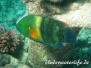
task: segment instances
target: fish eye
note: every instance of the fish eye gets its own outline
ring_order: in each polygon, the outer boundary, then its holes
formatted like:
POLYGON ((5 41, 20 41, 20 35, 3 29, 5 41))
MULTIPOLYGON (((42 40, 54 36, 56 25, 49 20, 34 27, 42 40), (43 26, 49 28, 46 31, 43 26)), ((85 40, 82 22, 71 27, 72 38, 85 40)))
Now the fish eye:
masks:
POLYGON ((22 26, 22 24, 19 25, 22 26))

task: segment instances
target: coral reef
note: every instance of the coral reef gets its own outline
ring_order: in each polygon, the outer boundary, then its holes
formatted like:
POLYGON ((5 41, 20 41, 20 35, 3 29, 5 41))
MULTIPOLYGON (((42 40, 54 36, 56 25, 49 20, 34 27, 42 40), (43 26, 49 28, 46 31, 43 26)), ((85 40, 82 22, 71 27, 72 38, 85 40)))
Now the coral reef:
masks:
MULTIPOLYGON (((16 48, 11 55, 11 52, 9 55, 13 56, 9 58, 11 58, 11 62, 9 62, 10 61, 8 57, 8 60, 8 62, 4 60, 7 60, 7 59, 3 60, 0 59, 1 63, 2 62, 0 67, 1 68, 91 68, 91 28, 91 10, 90 8, 91 4, 91 0, 23 0, 23 2, 26 6, 27 7, 27 11, 26 14, 32 14, 44 16, 53 18, 59 20, 63 21, 69 24, 70 27, 81 27, 82 29, 80 31, 78 34, 77 39, 77 43, 74 47, 69 45, 65 48, 63 49, 58 49, 49 47, 43 44, 38 43, 27 38, 23 37, 21 38, 22 35, 20 34, 17 35, 19 38, 21 42, 19 45, 19 47, 16 46, 16 48), (69 60, 73 61, 74 60, 78 60, 78 59, 82 60, 83 62, 85 58, 90 63, 87 65, 82 65, 78 66, 74 65, 62 65, 54 64, 56 65, 48 64, 50 65, 44 63, 48 60, 54 61, 52 60, 60 61, 69 60), (87 27, 85 28, 82 27, 87 27), (3 64, 3 67, 1 67, 2 66, 3 64)), ((23 15, 25 11, 25 7, 22 3, 21 0, 1 0, 0 3, 0 10, 1 8, 0 17, 0 23, 4 25, 6 29, 13 28, 9 26, 14 26, 15 29, 15 23, 17 19, 23 15), (5 2, 6 1, 8 2, 5 2), (7 8, 9 9, 6 9, 7 8)), ((0 33, 2 36, 7 34, 8 34, 10 37, 12 33, 11 31, 9 32, 6 31, 8 30, 3 31, 2 27, 0 30, 0 33), (6 34, 3 32, 8 32, 6 34)), ((14 41, 15 41, 14 38, 11 40, 14 41)), ((7 50, 5 50, 1 52, 5 52, 7 50)), ((8 54, 9 53, 7 53, 6 58, 8 54)), ((11 51, 10 49, 9 51, 11 51)), ((14 34, 13 35, 14 37, 14 34)))
POLYGON ((0 0, 0 24, 2 24, 5 28, 11 28, 12 29, 12 28, 15 29, 14 25, 15 26, 17 19, 19 19, 20 17, 23 16, 24 13, 25 13, 26 8, 25 5, 22 3, 22 0, 0 0), (13 27, 14 27, 14 28, 13 27))
POLYGON ((84 48, 85 47, 91 47, 91 29, 86 28, 82 28, 79 33, 77 37, 77 42, 76 47, 84 48))
POLYGON ((11 30, 4 30, 4 29, 1 25, 0 27, 0 52, 5 53, 5 52, 9 52, 10 50, 14 51, 15 48, 16 50, 16 45, 19 44, 19 39, 18 41, 14 35, 15 35, 15 32, 11 30))
POLYGON ((82 60, 86 60, 85 59, 91 62, 90 51, 91 47, 89 50, 89 48, 85 48, 81 49, 82 48, 78 48, 74 49, 72 54, 75 54, 70 56, 72 57, 70 59, 74 60, 78 60, 78 59, 82 60))
POLYGON ((70 61, 74 61, 74 60, 78 61, 79 60, 83 62, 87 61, 89 63, 87 64, 82 64, 78 66, 73 64, 69 65, 65 65, 62 67, 67 68, 86 68, 90 67, 91 61, 91 49, 90 51, 91 48, 75 48, 72 53, 69 59, 70 61))

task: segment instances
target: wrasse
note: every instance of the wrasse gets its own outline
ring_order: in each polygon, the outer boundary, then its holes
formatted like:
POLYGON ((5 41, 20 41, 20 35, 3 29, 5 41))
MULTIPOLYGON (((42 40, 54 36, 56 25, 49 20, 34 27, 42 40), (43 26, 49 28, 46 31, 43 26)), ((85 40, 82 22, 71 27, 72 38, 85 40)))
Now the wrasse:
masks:
POLYGON ((63 47, 67 44, 74 45, 76 42, 76 34, 74 30, 70 27, 69 28, 68 24, 61 21, 58 21, 53 19, 40 16, 34 15, 29 15, 27 16, 26 16, 19 21, 16 25, 17 30, 22 34, 27 37, 31 39, 32 40, 42 43, 49 46, 60 48, 65 48, 63 47))

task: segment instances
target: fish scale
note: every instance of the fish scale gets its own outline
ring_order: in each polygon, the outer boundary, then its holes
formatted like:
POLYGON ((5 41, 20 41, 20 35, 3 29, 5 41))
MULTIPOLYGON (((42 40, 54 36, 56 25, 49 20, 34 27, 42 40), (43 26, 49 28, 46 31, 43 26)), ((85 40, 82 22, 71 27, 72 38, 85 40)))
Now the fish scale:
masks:
POLYGON ((59 39, 58 40, 58 35, 57 35, 59 31, 59 29, 57 25, 55 24, 57 23, 54 23, 53 28, 53 32, 52 36, 55 44, 56 43, 57 43, 59 39))
MULTIPOLYGON (((57 45, 55 44, 60 44, 60 43, 64 41, 62 40, 63 38, 62 39, 63 35, 62 32, 63 34, 63 29, 60 29, 62 28, 58 26, 57 22, 55 23, 56 22, 51 22, 47 21, 49 19, 45 19, 44 22, 41 23, 41 26, 40 31, 43 39, 45 40, 43 41, 51 45, 52 46, 56 45, 55 46, 57 45)), ((49 20, 51 21, 51 19, 49 20)))
POLYGON ((52 35, 49 35, 53 33, 53 27, 49 27, 54 25, 52 24, 54 23, 44 21, 44 22, 41 23, 41 27, 40 30, 42 37, 43 38, 45 42, 49 43, 53 42, 53 38, 52 35), (50 30, 49 31, 49 29, 50 29, 50 30))

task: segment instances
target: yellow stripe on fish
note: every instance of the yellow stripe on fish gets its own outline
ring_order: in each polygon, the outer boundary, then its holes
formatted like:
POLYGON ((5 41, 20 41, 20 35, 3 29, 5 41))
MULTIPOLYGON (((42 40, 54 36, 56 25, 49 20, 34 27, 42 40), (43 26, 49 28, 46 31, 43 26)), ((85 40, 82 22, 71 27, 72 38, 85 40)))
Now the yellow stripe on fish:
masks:
POLYGON ((41 36, 40 30, 39 30, 42 19, 41 17, 35 17, 37 16, 34 17, 36 20, 33 26, 31 28, 31 24, 30 23, 29 30, 29 35, 33 38, 37 40, 42 41, 43 40, 41 36))

